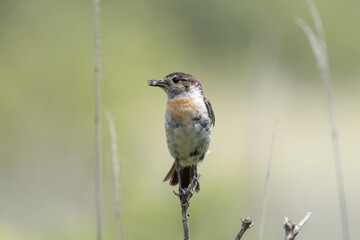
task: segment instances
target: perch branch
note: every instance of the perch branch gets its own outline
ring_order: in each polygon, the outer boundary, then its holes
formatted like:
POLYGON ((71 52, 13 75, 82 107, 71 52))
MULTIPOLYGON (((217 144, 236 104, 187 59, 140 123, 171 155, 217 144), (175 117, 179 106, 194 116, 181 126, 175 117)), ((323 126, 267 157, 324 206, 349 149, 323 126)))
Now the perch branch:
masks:
POLYGON ((194 193, 200 177, 200 174, 198 174, 198 178, 194 177, 189 185, 183 192, 177 193, 174 190, 174 194, 179 197, 179 198, 181 205, 181 214, 182 222, 183 226, 184 240, 190 240, 190 234, 188 224, 188 220, 189 214, 188 216, 187 210, 189 206, 189 202, 194 193))
POLYGON ((286 216, 284 222, 285 236, 285 240, 294 240, 297 235, 306 222, 308 221, 312 214, 311 212, 308 212, 298 225, 297 225, 290 221, 289 220, 286 216))
POLYGON ((254 223, 253 224, 252 220, 248 217, 244 219, 241 219, 242 223, 241 229, 240 230, 235 239, 236 240, 240 240, 245 232, 250 228, 252 227, 254 223))
POLYGON ((320 16, 313 0, 307 0, 308 4, 314 23, 316 31, 316 35, 312 30, 302 19, 297 19, 296 22, 302 29, 306 35, 310 44, 317 63, 318 68, 325 92, 327 98, 329 115, 331 127, 331 131, 335 163, 337 175, 338 189, 338 193, 340 205, 342 223, 343 233, 343 240, 350 240, 346 198, 343 176, 341 154, 339 140, 339 130, 337 120, 337 111, 333 88, 331 83, 330 70, 325 38, 320 16))

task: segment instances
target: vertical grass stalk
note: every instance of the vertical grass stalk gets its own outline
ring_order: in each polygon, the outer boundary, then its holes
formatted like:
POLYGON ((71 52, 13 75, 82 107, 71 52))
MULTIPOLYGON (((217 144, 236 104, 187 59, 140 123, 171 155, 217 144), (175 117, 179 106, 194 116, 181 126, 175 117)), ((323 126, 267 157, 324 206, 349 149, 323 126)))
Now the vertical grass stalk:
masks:
POLYGON ((274 145, 278 130, 278 124, 276 124, 273 131, 272 139, 271 143, 270 150, 267 167, 267 171, 266 173, 264 189, 263 188, 262 206, 260 218, 260 223, 259 227, 258 240, 262 240, 263 238, 264 228, 266 216, 267 205, 268 185, 270 177, 272 162, 273 151, 274 145))
POLYGON ((316 35, 312 30, 302 19, 296 19, 296 23, 300 26, 306 35, 310 44, 317 63, 318 68, 325 92, 327 98, 329 115, 331 127, 331 132, 335 164, 337 173, 338 191, 340 205, 343 234, 343 240, 350 240, 349 233, 348 218, 343 176, 342 169, 341 152, 339 142, 339 133, 337 119, 336 103, 331 82, 330 70, 327 51, 326 43, 321 20, 317 9, 313 1, 314 0, 308 0, 308 5, 315 25, 316 35))
POLYGON ((114 214, 116 225, 116 229, 118 240, 122 240, 121 212, 121 208, 120 210, 121 202, 121 191, 120 172, 120 168, 118 150, 118 138, 114 119, 110 111, 106 111, 106 115, 109 123, 109 132, 111 140, 112 163, 113 179, 114 204, 114 214))
POLYGON ((102 203, 101 172, 101 167, 102 163, 101 158, 101 99, 100 91, 101 69, 101 61, 100 38, 100 0, 93 0, 94 20, 94 76, 95 74, 94 81, 94 108, 95 106, 94 113, 95 135, 95 191, 96 213, 97 239, 98 240, 102 240, 102 203))

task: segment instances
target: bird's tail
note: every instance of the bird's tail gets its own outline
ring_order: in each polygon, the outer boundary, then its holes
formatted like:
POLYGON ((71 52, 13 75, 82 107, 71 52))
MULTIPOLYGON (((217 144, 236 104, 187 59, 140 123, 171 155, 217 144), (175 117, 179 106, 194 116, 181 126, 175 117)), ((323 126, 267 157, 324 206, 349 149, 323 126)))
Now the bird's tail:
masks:
MULTIPOLYGON (((193 175, 192 167, 183 167, 185 168, 181 168, 180 175, 181 183, 181 187, 183 188, 187 188, 191 182, 193 175)), ((165 182, 168 181, 171 186, 174 186, 178 184, 178 181, 177 174, 175 166, 175 161, 169 171, 165 177, 163 181, 165 182)), ((200 191, 200 186, 198 181, 195 191, 198 192, 200 191)), ((197 176, 197 166, 195 166, 195 173, 197 176)))

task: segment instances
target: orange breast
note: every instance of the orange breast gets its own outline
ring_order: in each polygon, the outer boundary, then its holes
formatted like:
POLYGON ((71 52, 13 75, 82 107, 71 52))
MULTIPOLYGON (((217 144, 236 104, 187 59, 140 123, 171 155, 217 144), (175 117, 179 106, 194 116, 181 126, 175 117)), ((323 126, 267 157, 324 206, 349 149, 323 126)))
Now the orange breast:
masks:
POLYGON ((192 98, 179 98, 177 99, 168 101, 167 103, 166 110, 166 114, 170 117, 180 122, 185 123, 191 120, 191 119, 197 111, 196 101, 192 98))

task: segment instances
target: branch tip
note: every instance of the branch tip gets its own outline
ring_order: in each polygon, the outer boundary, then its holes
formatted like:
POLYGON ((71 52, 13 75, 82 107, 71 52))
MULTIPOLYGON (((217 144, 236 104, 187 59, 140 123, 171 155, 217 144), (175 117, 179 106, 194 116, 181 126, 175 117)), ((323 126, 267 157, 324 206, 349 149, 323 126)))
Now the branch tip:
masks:
POLYGON ((284 222, 285 236, 285 240, 294 240, 297 235, 306 222, 308 221, 312 214, 311 212, 308 212, 302 220, 301 220, 299 224, 295 224, 290 220, 286 217, 284 217, 284 222))
POLYGON ((245 232, 254 225, 254 224, 250 218, 249 217, 245 217, 247 218, 241 219, 242 224, 241 227, 241 228, 235 239, 236 240, 240 240, 245 232))

